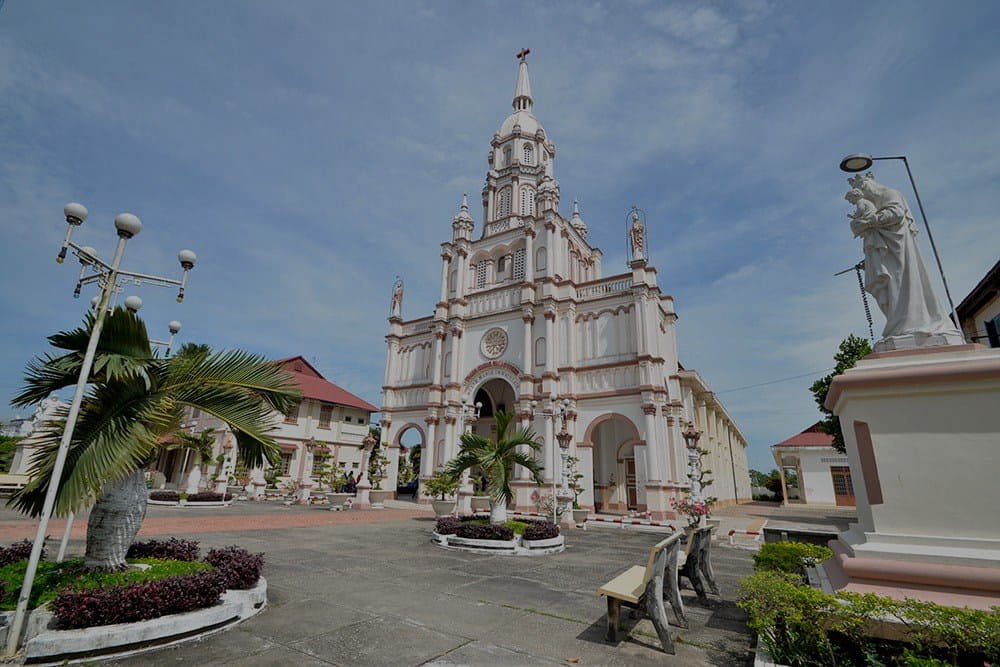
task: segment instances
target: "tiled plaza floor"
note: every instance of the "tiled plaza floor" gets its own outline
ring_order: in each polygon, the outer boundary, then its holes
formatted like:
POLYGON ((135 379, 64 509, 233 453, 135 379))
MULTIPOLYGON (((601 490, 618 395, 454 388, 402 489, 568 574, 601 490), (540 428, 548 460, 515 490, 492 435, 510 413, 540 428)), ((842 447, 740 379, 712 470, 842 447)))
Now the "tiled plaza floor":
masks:
MULTIPOLYGON (((593 591, 632 564, 643 564, 649 549, 662 535, 624 530, 569 530, 565 553, 542 557, 485 556, 440 550, 429 541, 434 520, 424 511, 406 510, 330 512, 318 507, 290 507, 246 503, 224 510, 150 508, 143 535, 174 535, 200 540, 204 549, 235 544, 266 553, 270 605, 258 616, 230 630, 182 645, 108 663, 115 665, 523 665, 546 664, 613 665, 673 664, 678 665, 750 665, 750 636, 734 600, 738 579, 751 571, 750 553, 721 546, 713 546, 713 559, 722 595, 700 604, 690 589, 682 590, 692 628, 671 628, 679 637, 676 657, 661 653, 650 621, 626 621, 632 636, 614 646, 604 642, 606 602, 593 591)), ((0 515, 0 540, 32 534, 33 524, 6 512, 0 515)), ((69 552, 82 552, 83 541, 72 539, 69 552)), ((53 526, 50 535, 61 535, 61 527, 53 526)))

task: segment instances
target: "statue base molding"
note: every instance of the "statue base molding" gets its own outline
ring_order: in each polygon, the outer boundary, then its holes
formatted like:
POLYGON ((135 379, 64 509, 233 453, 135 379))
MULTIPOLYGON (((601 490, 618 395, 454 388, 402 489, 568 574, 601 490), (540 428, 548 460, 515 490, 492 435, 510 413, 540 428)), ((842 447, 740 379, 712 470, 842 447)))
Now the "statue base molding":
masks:
POLYGON ((820 566, 829 590, 872 592, 899 599, 909 597, 950 605, 987 609, 1000 603, 1000 486, 996 482, 996 462, 1000 447, 1000 352, 976 344, 873 353, 834 380, 826 405, 839 416, 847 449, 859 520, 830 544, 835 557, 820 566))
POLYGON ((932 334, 916 333, 887 337, 877 342, 873 347, 875 352, 886 352, 898 350, 905 350, 945 346, 964 345, 965 341, 960 333, 956 331, 932 334))

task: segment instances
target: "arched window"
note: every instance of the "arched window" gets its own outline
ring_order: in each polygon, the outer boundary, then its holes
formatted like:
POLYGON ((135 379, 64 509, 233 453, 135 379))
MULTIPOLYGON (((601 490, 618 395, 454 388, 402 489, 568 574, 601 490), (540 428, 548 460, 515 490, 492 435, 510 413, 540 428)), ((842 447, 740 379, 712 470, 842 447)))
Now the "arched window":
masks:
POLYGON ((444 377, 451 377, 451 365, 452 353, 448 351, 444 356, 444 377))
POLYGON ((498 275, 502 274, 506 268, 506 264, 507 256, 501 256, 498 261, 497 267, 497 271, 498 275))
POLYGON ((542 247, 537 248, 535 255, 535 264, 536 272, 546 269, 546 262, 547 254, 546 249, 543 245, 542 247))
POLYGON ((535 193, 534 189, 528 186, 522 186, 520 191, 521 195, 520 202, 520 215, 525 216, 530 216, 534 215, 534 203, 535 193))
POLYGON ((503 150, 504 160, 503 167, 507 167, 511 166, 512 161, 511 156, 512 158, 512 152, 509 146, 503 150))
POLYGON ((502 218, 511 214, 512 196, 511 186, 507 186, 500 191, 497 209, 497 218, 502 218))
POLYGON ((533 146, 529 143, 525 143, 523 147, 523 163, 526 165, 531 165, 534 163, 533 156, 533 146))
POLYGON ((452 292, 456 291, 457 287, 457 269, 450 272, 449 281, 449 290, 452 292))
POLYGON ((536 366, 544 366, 546 363, 546 340, 544 337, 540 337, 535 340, 534 361, 536 366))

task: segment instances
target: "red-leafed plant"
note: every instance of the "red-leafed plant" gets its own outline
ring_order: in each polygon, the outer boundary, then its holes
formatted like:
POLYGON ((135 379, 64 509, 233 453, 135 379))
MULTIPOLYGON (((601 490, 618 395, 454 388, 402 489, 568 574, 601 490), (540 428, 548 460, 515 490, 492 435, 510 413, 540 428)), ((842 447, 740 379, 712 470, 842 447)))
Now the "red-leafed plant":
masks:
POLYGON ((226 548, 210 550, 204 560, 218 569, 225 579, 226 588, 242 590, 248 589, 254 586, 260 578, 263 570, 264 557, 262 553, 252 554, 245 549, 235 546, 231 546, 226 548))

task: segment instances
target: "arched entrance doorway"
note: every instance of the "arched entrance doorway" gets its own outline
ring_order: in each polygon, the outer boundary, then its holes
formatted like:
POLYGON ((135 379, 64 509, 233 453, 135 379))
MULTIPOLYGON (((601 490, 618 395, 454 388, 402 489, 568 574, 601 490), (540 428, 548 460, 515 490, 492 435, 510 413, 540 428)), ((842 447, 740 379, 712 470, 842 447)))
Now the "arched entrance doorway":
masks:
POLYGON ((497 436, 495 416, 497 412, 513 412, 516 408, 516 396, 513 388, 505 379, 495 378, 485 382, 476 390, 473 400, 474 404, 479 405, 479 418, 472 426, 472 431, 478 435, 488 438, 493 438, 497 436))
MULTIPOLYGON (((398 457, 395 468, 396 487, 403 487, 419 478, 421 467, 421 459, 426 446, 426 439, 422 428, 416 424, 411 423, 404 425, 394 438, 394 443, 397 447, 398 457)), ((412 498, 416 500, 416 493, 412 498)), ((389 449, 388 453, 394 451, 389 449)))
POLYGON ((586 439, 593 443, 594 468, 593 491, 596 511, 615 513, 638 509, 640 504, 638 474, 635 446, 642 443, 638 431, 632 422, 624 415, 609 413, 594 420, 588 428, 586 439))

